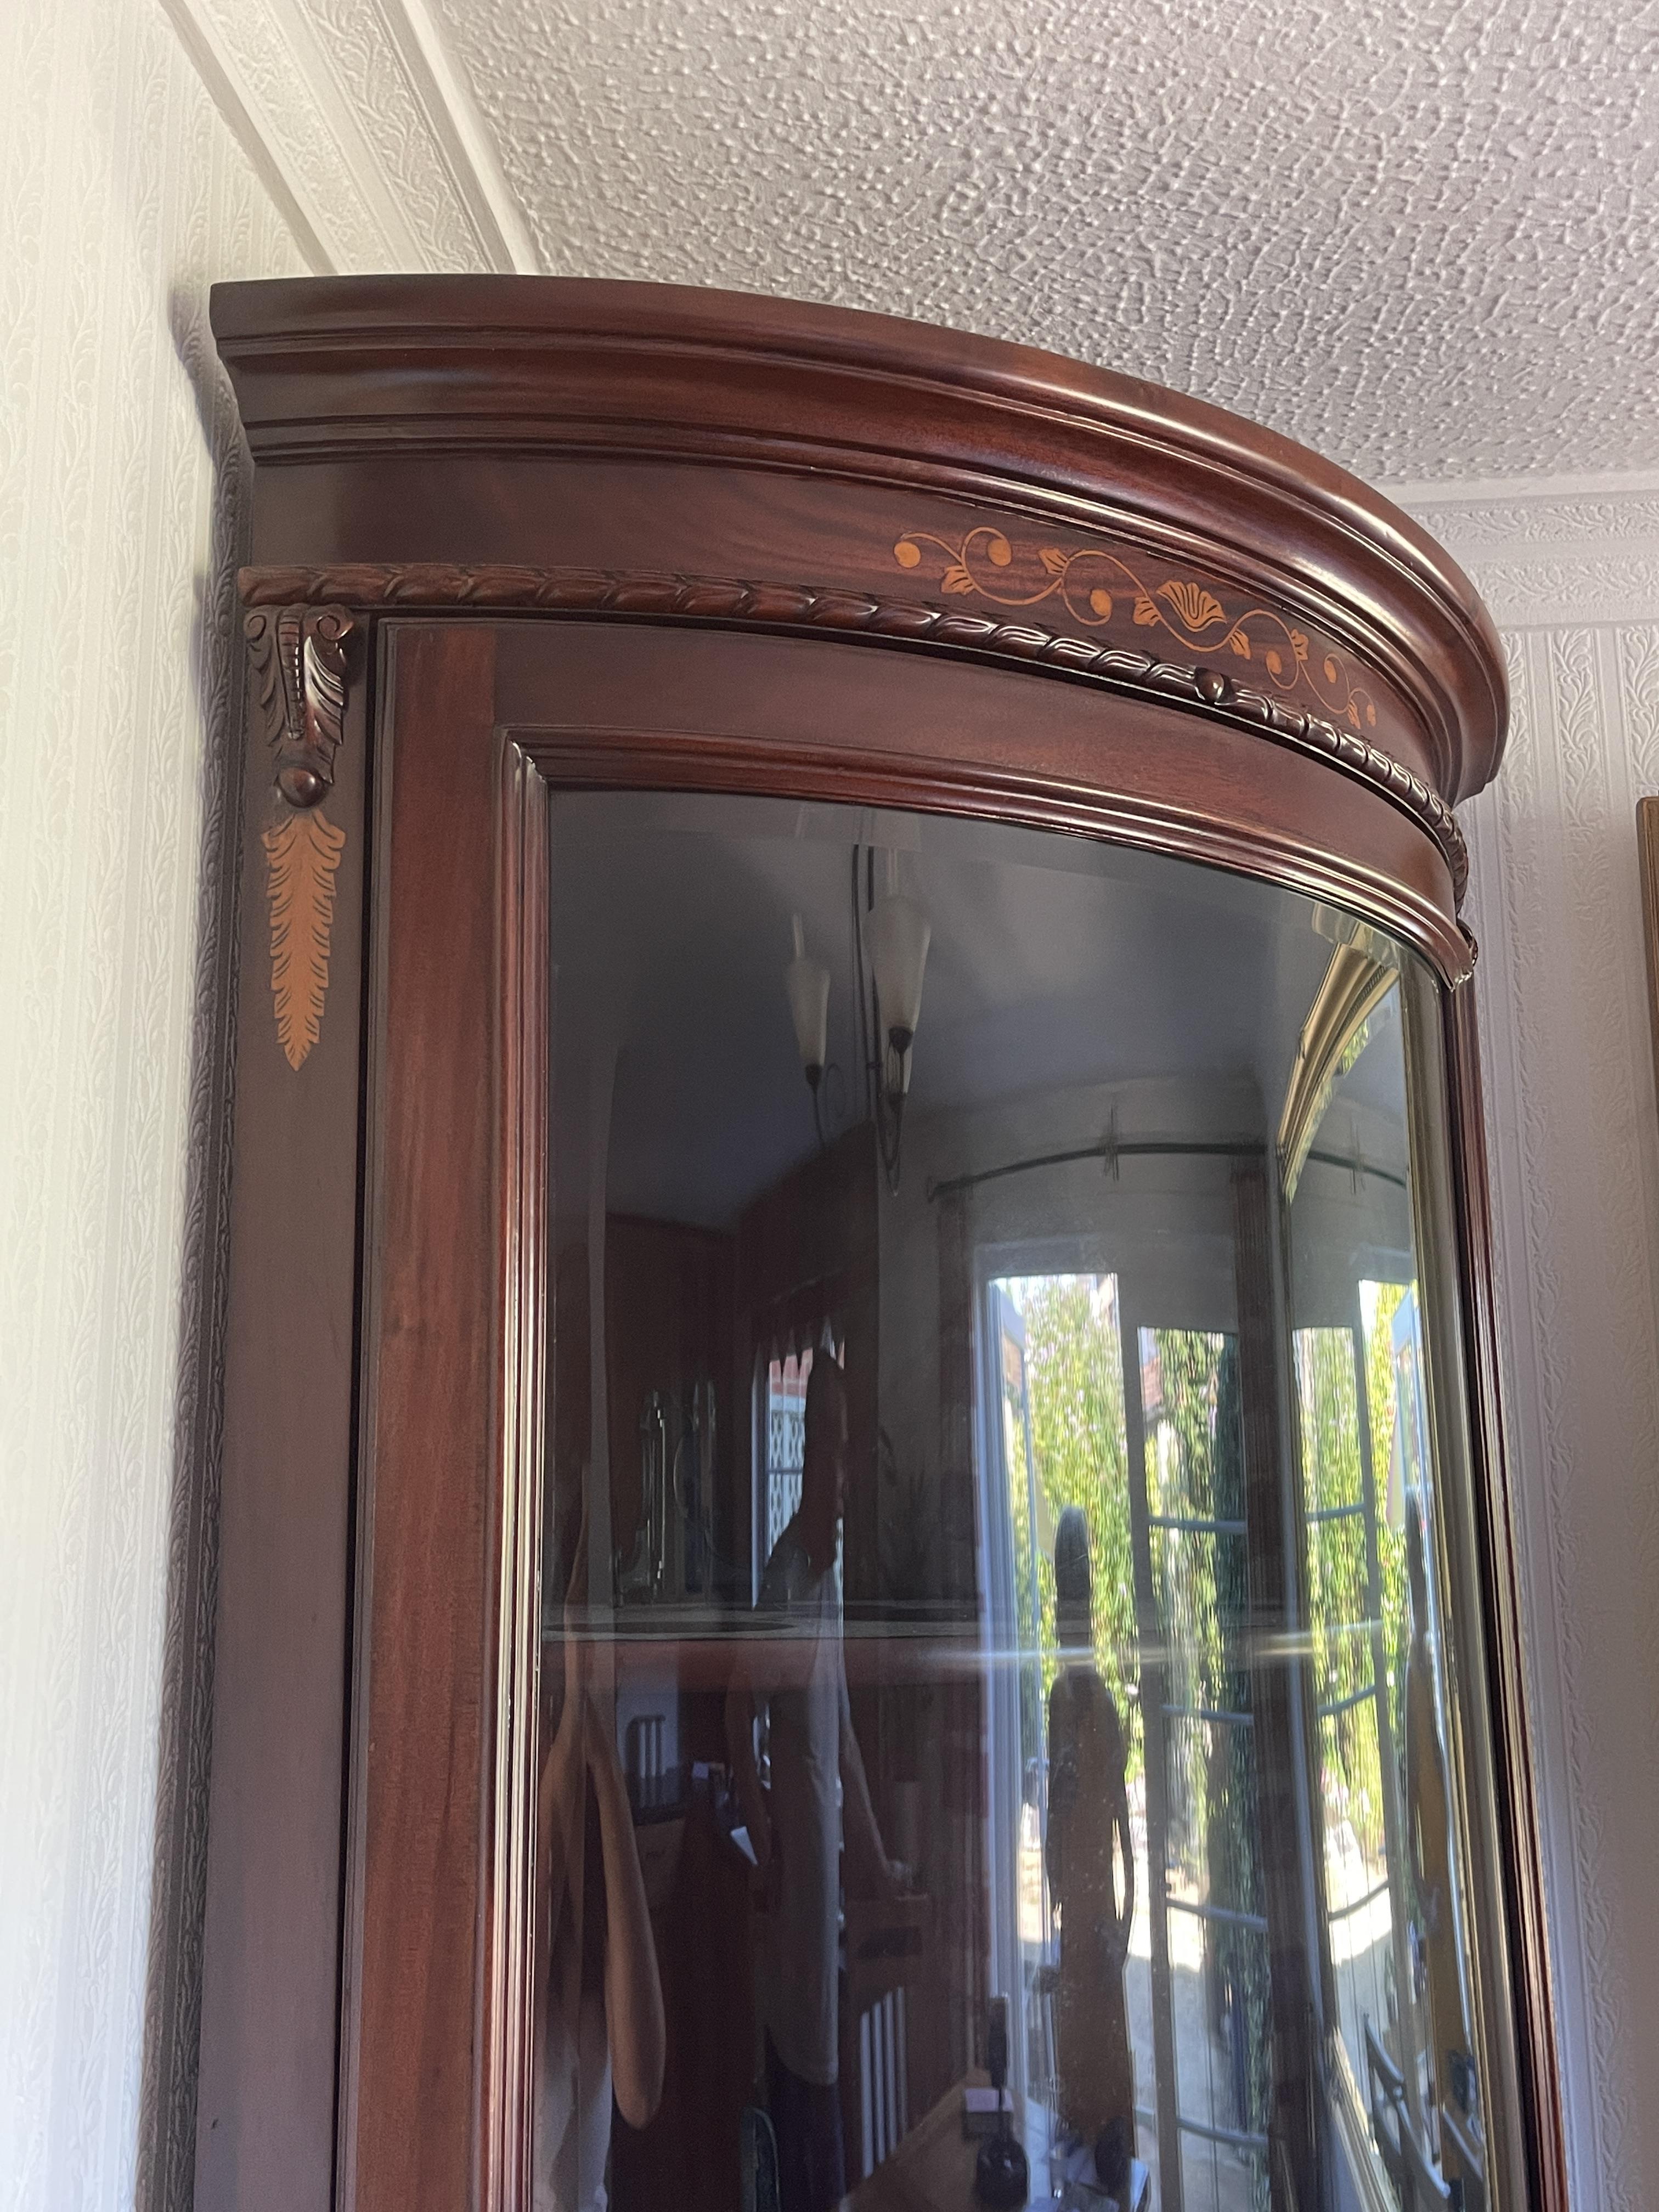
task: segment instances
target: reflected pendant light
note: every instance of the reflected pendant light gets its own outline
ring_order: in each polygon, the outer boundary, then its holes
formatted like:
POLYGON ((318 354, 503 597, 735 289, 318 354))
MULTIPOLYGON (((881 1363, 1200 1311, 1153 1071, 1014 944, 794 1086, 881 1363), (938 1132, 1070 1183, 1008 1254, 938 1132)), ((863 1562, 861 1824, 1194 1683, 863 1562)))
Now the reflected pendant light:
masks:
POLYGON ((830 977, 827 966, 811 958, 806 951, 802 916, 798 913, 792 916, 793 957, 783 973, 799 1050, 806 1079, 815 1094, 823 1079, 827 1055, 827 1018, 830 977))
MULTIPOLYGON (((916 900, 890 889, 875 908, 870 923, 870 946, 884 1045, 883 1082, 889 1101, 896 1103, 908 1092, 912 1046, 920 1016, 925 969, 931 938, 931 922, 926 911, 916 900)), ((897 856, 890 854, 890 873, 897 856)))

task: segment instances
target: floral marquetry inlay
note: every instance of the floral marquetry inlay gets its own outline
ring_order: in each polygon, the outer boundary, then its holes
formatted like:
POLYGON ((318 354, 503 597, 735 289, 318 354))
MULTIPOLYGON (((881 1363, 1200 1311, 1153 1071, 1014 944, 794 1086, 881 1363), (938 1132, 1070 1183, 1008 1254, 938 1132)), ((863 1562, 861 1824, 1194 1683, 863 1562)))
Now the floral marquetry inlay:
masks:
POLYGON ((1311 643, 1308 634, 1261 603, 1231 611, 1206 582, 1179 575, 1151 584, 1121 553, 1107 547, 1038 546, 1033 556, 1018 555, 1007 535, 994 526, 978 526, 955 543, 925 530, 906 532, 894 544, 894 558, 903 569, 917 570, 933 556, 944 556, 941 590, 947 594, 979 598, 1006 609, 1030 608, 1056 599, 1083 629, 1103 629, 1127 615, 1133 628, 1165 633, 1191 651, 1224 653, 1261 672, 1273 690, 1287 698, 1298 695, 1360 732, 1376 730, 1378 716, 1373 695, 1351 677, 1340 654, 1311 643))

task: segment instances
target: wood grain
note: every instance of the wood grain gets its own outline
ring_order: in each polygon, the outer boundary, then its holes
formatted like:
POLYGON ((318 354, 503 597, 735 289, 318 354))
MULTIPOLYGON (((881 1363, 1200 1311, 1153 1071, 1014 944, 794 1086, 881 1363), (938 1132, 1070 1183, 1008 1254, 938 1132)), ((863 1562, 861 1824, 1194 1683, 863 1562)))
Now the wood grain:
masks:
POLYGON ((1559 2070, 1542 1838, 1527 1707, 1516 1521, 1502 1410, 1502 1365, 1494 1267, 1492 1201, 1486 1152, 1480 1050, 1473 983, 1442 995, 1451 1177, 1455 1194, 1455 1255, 1469 1395, 1470 1482, 1479 1544, 1486 1680, 1494 1747, 1504 1898, 1515 2010, 1504 2029, 1515 2041, 1527 2138, 1522 2155, 1530 2202, 1544 2212, 1569 2212, 1567 2163, 1559 2070))
MULTIPOLYGON (((1217 410, 1026 350, 829 310, 656 288, 476 280, 356 280, 218 289, 213 315, 254 453, 254 607, 336 605, 369 633, 330 812, 343 824, 326 1019, 297 1072, 279 1054, 258 968, 243 975, 237 1191, 200 2200, 214 2212, 513 2212, 525 2203, 532 2039, 528 2016, 542 1401, 554 1255, 549 1252, 545 807, 549 784, 782 793, 1025 823, 1231 869, 1363 912, 1460 983, 1474 955, 1456 921, 1462 846, 1448 810, 1493 773, 1507 705, 1498 641, 1465 579, 1408 520, 1332 467, 1217 410), (1094 617, 1045 626, 985 592, 905 597, 901 544, 961 546, 1005 534, 1010 591, 1048 546, 1082 585, 1091 561, 1121 559, 1183 635, 1180 659, 1159 661, 1131 598, 1094 617), (1259 677, 1275 623, 1328 649, 1360 727, 1291 701, 1259 677), (1204 658, 1212 598, 1251 649, 1204 658), (364 860, 372 850, 373 1003, 363 1022, 364 860), (361 1407, 356 1555, 350 1539, 354 1402, 361 1407), (362 716, 375 684, 372 821, 362 716), (340 1890, 343 1771, 349 1778, 343 1921, 340 1890), (365 1133, 364 1237, 357 1231, 359 1127, 365 1133), (347 1583, 357 1625, 348 1677, 347 1583)), ((1453 990, 1447 1018, 1484 1565, 1481 1605, 1502 1768, 1503 1872, 1533 2202, 1563 2208, 1546 1949, 1496 1392, 1496 1338, 1469 994, 1453 990)), ((978 1698, 948 1707, 964 1935, 982 1936, 978 1698)), ((1278 1465, 1271 1346, 1242 1344, 1255 1466, 1278 1465)), ((562 1311, 554 1359, 586 1372, 585 1268, 562 1311)), ((1313 2123, 1291 2103, 1275 2116, 1279 2163, 1306 2180, 1313 2123)), ((1275 2026, 1289 2050, 1306 2039, 1321 1992, 1303 1977, 1275 2026)), ((726 1656, 716 1644, 678 1653, 682 1680, 718 1692, 726 1656)), ((1268 1239, 1265 1191, 1240 1193, 1240 1250, 1268 1239)), ((964 1346, 955 1346, 945 1418, 960 1443, 964 1346)))
POLYGON ((256 513, 256 556, 263 561, 347 559, 359 526, 405 557, 471 558, 487 537, 500 557, 612 565, 611 555, 569 537, 623 499, 626 532, 665 568, 752 574, 733 551, 759 527, 772 553, 790 550, 792 512, 838 568, 797 562, 769 573, 866 589, 890 572, 892 545, 908 528, 948 529, 965 501, 1103 533, 1164 560, 1193 556, 1211 577, 1343 641, 1403 700, 1430 749, 1432 785, 1451 804, 1488 781, 1501 747, 1507 689, 1497 635, 1472 588, 1451 559, 1399 510, 1319 456, 1204 403, 1033 349, 868 314, 705 289, 550 279, 375 277, 215 287, 211 319, 260 473, 296 495, 256 513), (410 499, 424 504, 448 546, 419 546, 389 526, 410 499), (581 462, 598 465, 592 501, 550 495, 545 464, 574 495, 581 462), (712 498, 718 477, 732 497, 723 513, 712 498))
POLYGON ((196 2193, 202 2212, 328 2212, 333 2202, 334 2116, 340 1988, 341 1858, 356 1362, 367 699, 353 695, 331 809, 347 837, 336 878, 329 1018, 301 1067, 289 1066, 271 1019, 270 942, 262 883, 264 834, 289 811, 271 789, 262 732, 251 714, 253 759, 245 807, 230 1297, 227 1340, 196 2193))
POLYGON ((1468 972, 1471 948, 1455 922, 1451 876, 1437 847, 1376 790, 1218 721, 1065 683, 1035 687, 1024 672, 953 659, 849 651, 838 638, 574 622, 503 626, 498 676, 501 718, 561 781, 735 791, 787 790, 798 796, 999 817, 1205 860, 1369 913, 1425 952, 1449 979, 1468 972))
MULTIPOLYGON (((477 565, 366 563, 333 568, 243 568, 238 577, 242 597, 252 608, 296 600, 349 600, 355 606, 498 613, 507 611, 821 631, 858 641, 1018 665, 1216 718, 1321 760, 1375 788, 1411 816, 1439 845, 1452 874, 1455 900, 1461 902, 1468 878, 1468 850, 1452 809, 1423 779, 1365 734, 1351 697, 1346 716, 1354 727, 1240 681, 1236 670, 1157 657, 1137 648, 955 611, 891 595, 878 599, 830 590, 689 575, 477 565)), ((1305 658, 1310 641, 1297 631, 1294 635, 1305 658)))
POLYGON ((497 837, 492 737, 494 635, 486 629, 415 628, 395 639, 379 771, 390 799, 377 904, 386 980, 374 1021, 364 1538, 359 1567, 363 1729, 354 1748, 364 1789, 354 1896, 357 1935, 346 2027, 352 2073, 343 2197, 358 2212, 413 2212, 475 2201, 475 2118, 484 2054, 479 2016, 490 1867, 490 1795, 484 1766, 496 1699, 488 1652, 502 1570, 499 1495, 502 1449, 496 1378, 506 1334, 497 1237, 495 1109, 502 1064, 495 1016, 496 913, 491 883, 497 837))
POLYGON ((485 1880, 477 2199, 483 2212, 507 2212, 529 2203, 534 2076, 532 1957, 541 1636, 541 1559, 550 1298, 550 850, 547 788, 527 756, 509 744, 496 761, 497 827, 495 979, 496 1043, 495 1233, 499 1313, 495 1429, 501 1444, 485 1569, 495 1572, 495 1604, 486 1609, 485 1880))
POLYGON ((1659 798, 1647 797, 1637 802, 1638 846, 1642 890, 1645 957, 1650 1030, 1654 1062, 1656 1097, 1659 1100, 1659 798))

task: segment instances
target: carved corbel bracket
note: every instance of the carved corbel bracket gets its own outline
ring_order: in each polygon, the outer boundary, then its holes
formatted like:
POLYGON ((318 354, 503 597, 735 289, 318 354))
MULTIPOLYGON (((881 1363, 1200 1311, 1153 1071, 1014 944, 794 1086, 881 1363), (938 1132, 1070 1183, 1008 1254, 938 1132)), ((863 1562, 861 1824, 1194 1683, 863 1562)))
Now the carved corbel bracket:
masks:
POLYGON ((354 616, 343 606, 298 605, 251 609, 244 623, 254 690, 254 710, 265 740, 275 754, 275 781, 284 799, 297 810, 316 806, 332 787, 334 760, 342 740, 346 690, 346 647, 356 626, 354 616))
POLYGON ((321 803, 333 786, 334 761, 343 738, 346 688, 346 647, 356 619, 343 606, 300 605, 252 609, 245 618, 257 726, 275 757, 275 785, 285 805, 280 818, 264 831, 273 998, 278 1042, 291 1067, 297 1071, 319 1038, 327 989, 336 876, 346 832, 327 819, 321 803))

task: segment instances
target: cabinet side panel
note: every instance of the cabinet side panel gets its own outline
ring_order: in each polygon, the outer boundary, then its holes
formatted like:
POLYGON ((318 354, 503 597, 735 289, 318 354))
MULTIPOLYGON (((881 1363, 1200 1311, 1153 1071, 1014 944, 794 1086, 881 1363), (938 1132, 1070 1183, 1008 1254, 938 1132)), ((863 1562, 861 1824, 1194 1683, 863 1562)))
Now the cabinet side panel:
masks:
POLYGON ((1504 1437, 1492 1248, 1492 1199, 1486 1148, 1480 1042, 1473 988, 1467 985, 1449 995, 1444 1012, 1452 1159, 1459 1196, 1458 1221, 1471 1406, 1471 1429, 1484 1595, 1499 1822, 1505 1845, 1508 1917, 1516 1996, 1514 2027, 1523 2101, 1531 2126, 1529 2150, 1534 2200, 1548 2212, 1565 2212, 1568 2203, 1566 2145, 1554 2027, 1555 2011, 1535 1776, 1528 1716, 1513 1499, 1504 1437))
POLYGON ((245 815, 232 1232, 196 2190, 199 2212, 327 2212, 332 2202, 341 1884, 343 1753, 355 1370, 367 726, 359 646, 332 790, 311 816, 296 815, 276 793, 264 742, 252 735, 245 815), (265 842, 296 824, 325 865, 333 852, 331 916, 320 923, 325 970, 314 1040, 295 1066, 280 1041, 273 982, 272 871, 282 864, 265 842))
POLYGON ((368 1255, 374 1310, 366 1440, 368 1619, 358 2009, 353 2023, 355 2141, 347 2148, 356 2212, 402 2212, 463 2206, 471 2199, 481 1898, 484 1662, 495 1593, 494 1362, 500 1292, 494 1226, 495 969, 494 648, 489 629, 458 626, 402 629, 392 634, 385 760, 389 825, 381 894, 385 986, 377 1022, 374 1126, 370 1135, 374 1212, 368 1255))

